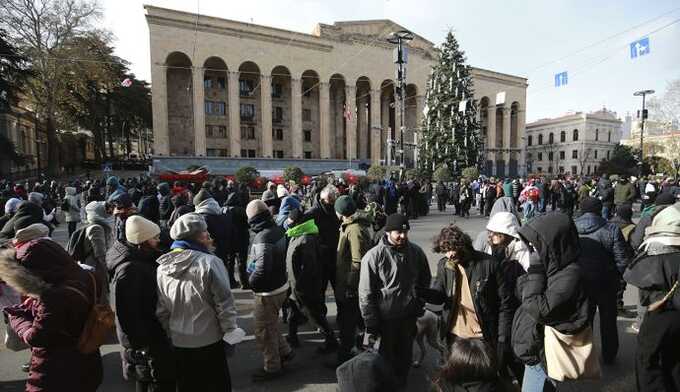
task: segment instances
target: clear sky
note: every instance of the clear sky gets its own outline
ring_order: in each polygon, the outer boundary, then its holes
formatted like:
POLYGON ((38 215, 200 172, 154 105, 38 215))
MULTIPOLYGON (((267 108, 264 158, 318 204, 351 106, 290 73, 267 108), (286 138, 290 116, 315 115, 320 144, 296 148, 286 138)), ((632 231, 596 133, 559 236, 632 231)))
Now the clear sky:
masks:
POLYGON ((345 20, 390 19, 437 44, 441 43, 447 31, 452 28, 471 65, 528 78, 527 105, 527 121, 556 116, 568 111, 591 111, 607 107, 622 116, 639 108, 641 100, 631 94, 638 89, 655 89, 658 95, 663 92, 668 81, 680 78, 680 0, 517 0, 511 1, 489 0, 252 0, 101 0, 104 7, 104 23, 116 36, 116 53, 130 62, 132 71, 139 77, 149 80, 150 75, 148 30, 144 16, 143 3, 218 17, 310 33, 317 22, 330 23, 345 20), (650 54, 631 61, 628 44, 647 34, 650 39, 650 54), (554 88, 554 73, 568 71, 568 86, 554 88))

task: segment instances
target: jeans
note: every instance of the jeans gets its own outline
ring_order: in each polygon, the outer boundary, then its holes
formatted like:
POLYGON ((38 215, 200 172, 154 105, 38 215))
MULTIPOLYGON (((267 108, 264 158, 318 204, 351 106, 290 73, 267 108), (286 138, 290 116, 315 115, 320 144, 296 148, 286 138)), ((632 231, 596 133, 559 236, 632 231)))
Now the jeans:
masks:
POLYGON ((610 214, 610 210, 609 206, 605 205, 604 205, 602 209, 602 217, 607 220, 609 220, 610 214))
POLYGON ((521 392, 532 392, 555 391, 554 382, 547 377, 546 371, 541 364, 538 364, 533 366, 525 365, 525 368, 521 392))

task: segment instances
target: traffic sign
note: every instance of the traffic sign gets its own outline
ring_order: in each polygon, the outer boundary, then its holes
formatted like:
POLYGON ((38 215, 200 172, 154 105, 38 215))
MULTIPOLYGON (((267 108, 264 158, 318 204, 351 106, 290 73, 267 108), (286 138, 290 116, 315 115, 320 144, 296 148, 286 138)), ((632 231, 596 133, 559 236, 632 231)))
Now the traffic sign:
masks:
POLYGON ((650 53, 650 48, 649 37, 645 37, 631 43, 630 46, 630 55, 631 59, 633 59, 646 55, 650 53))
POLYGON ((563 72, 555 74, 554 78, 555 86, 556 87, 558 87, 563 86, 568 84, 568 76, 567 71, 563 71, 563 72))

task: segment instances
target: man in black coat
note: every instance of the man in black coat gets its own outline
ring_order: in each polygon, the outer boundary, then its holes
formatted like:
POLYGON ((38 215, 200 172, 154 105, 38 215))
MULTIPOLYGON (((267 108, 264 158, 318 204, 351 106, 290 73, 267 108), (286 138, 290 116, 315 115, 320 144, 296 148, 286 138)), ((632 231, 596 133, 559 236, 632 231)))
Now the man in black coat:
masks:
POLYGON ((228 264, 228 256, 233 250, 233 224, 228 215, 224 215, 221 208, 214 199, 211 197, 196 205, 195 212, 199 213, 204 219, 208 227, 208 231, 214 242, 215 248, 214 254, 220 258, 224 263, 229 273, 230 287, 238 287, 234 274, 234 265, 228 264))
MULTIPOLYGON (((319 230, 324 271, 321 289, 324 296, 329 282, 335 292, 336 285, 336 259, 339 236, 340 221, 337 216, 334 208, 334 204, 338 195, 335 187, 331 185, 326 185, 321 191, 312 208, 306 212, 306 216, 311 216, 314 220, 319 230)), ((328 311, 324 308, 324 315, 328 311)))
POLYGON ((157 189, 160 196, 159 199, 159 210, 160 224, 161 228, 166 228, 169 226, 167 224, 174 210, 174 206, 172 202, 172 193, 171 195, 169 184, 165 182, 158 184, 157 189))
POLYGON ((621 276, 632 258, 632 250, 625 240, 621 231, 617 225, 609 222, 602 217, 603 204, 598 198, 589 197, 581 201, 581 216, 574 221, 579 235, 579 241, 582 251, 579 257, 579 263, 583 269, 587 292, 591 301, 591 317, 594 317, 595 307, 599 310, 603 360, 607 364, 612 363, 616 356, 618 349, 617 308, 617 294, 619 290, 621 276))
POLYGON ((127 241, 116 241, 108 251, 106 257, 107 266, 111 280, 111 301, 116 313, 116 332, 120 343, 124 349, 121 353, 124 378, 133 377, 136 381, 138 391, 150 390, 157 391, 175 391, 175 370, 170 341, 156 316, 157 296, 156 269, 158 265, 155 260, 162 254, 158 249, 160 229, 156 224, 140 216, 130 216, 125 223, 127 241))
POLYGON ((240 205, 240 199, 236 193, 230 193, 223 208, 224 213, 232 223, 232 236, 230 251, 227 256, 227 262, 231 269, 235 269, 242 289, 246 290, 250 289, 248 281, 248 276, 246 271, 248 250, 250 236, 249 231, 249 226, 245 208, 240 205))

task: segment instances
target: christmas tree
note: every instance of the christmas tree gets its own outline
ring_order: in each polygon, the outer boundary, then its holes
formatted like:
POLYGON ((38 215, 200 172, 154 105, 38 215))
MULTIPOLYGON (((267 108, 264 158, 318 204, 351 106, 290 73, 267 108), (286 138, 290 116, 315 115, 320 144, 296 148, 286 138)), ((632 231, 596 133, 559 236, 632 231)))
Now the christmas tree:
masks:
POLYGON ((482 157, 482 142, 479 136, 479 128, 476 103, 473 99, 473 85, 470 68, 465 62, 466 58, 452 32, 449 32, 443 45, 438 50, 438 63, 434 66, 428 82, 421 135, 419 142, 419 169, 425 173, 431 173, 437 168, 445 165, 451 170, 458 173, 464 168, 478 166, 482 157))

